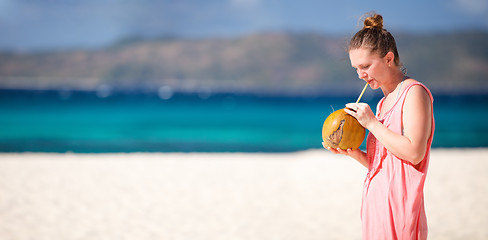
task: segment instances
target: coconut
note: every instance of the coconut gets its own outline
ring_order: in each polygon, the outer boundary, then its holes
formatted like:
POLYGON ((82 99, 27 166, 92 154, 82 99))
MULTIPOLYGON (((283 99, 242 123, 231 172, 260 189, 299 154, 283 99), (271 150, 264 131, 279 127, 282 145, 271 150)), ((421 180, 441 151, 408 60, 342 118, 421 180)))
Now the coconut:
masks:
POLYGON ((353 117, 345 112, 343 108, 330 114, 326 119, 323 125, 322 132, 322 137, 325 145, 331 148, 340 148, 345 150, 350 148, 353 150, 357 149, 361 144, 364 139, 365 135, 365 128, 359 124, 359 122, 353 117))

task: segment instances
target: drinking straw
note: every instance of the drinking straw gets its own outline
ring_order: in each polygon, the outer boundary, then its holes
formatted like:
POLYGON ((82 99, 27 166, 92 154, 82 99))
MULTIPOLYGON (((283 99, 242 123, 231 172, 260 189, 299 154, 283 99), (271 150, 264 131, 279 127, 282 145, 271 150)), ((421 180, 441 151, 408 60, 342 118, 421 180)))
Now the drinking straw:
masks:
POLYGON ((359 103, 360 100, 368 85, 368 84, 367 82, 363 89, 361 93, 356 102, 357 103, 359 103))

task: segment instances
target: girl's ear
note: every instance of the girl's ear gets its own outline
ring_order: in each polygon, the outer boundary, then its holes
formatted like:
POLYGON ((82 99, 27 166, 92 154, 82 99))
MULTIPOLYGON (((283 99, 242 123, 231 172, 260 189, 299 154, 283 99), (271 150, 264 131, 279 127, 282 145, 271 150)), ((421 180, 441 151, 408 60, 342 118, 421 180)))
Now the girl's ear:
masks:
POLYGON ((394 52, 389 51, 385 56, 384 58, 386 62, 386 63, 390 68, 394 63, 394 61, 395 57, 393 53, 394 52))

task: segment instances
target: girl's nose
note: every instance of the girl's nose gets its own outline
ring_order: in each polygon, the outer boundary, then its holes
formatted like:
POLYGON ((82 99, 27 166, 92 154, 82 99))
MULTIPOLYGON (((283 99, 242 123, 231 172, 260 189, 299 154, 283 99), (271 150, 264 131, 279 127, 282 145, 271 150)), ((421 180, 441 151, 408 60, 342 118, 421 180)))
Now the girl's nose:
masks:
POLYGON ((357 73, 359 78, 362 79, 366 78, 367 76, 366 72, 362 71, 358 71, 357 73))

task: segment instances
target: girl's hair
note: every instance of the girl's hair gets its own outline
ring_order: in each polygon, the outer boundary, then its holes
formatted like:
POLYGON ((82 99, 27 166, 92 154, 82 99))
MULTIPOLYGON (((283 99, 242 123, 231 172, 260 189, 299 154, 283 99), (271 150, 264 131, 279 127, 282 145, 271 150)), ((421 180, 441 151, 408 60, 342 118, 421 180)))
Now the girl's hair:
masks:
POLYGON ((390 32, 383 28, 383 18, 380 14, 372 13, 364 19, 364 27, 353 36, 349 43, 348 51, 355 49, 361 48, 361 47, 370 49, 372 53, 376 53, 382 57, 384 57, 387 53, 391 51, 395 56, 394 62, 396 66, 401 66, 398 51, 396 45, 395 39, 390 32))

